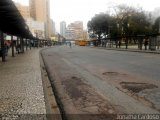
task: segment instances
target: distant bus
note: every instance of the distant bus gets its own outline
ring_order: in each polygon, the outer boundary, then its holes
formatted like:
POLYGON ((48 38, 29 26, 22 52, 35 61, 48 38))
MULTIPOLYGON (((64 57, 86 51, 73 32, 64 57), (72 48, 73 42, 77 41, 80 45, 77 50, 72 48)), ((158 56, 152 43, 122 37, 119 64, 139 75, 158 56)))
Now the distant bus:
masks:
POLYGON ((79 40, 75 43, 80 46, 86 46, 87 45, 87 41, 83 40, 79 40))

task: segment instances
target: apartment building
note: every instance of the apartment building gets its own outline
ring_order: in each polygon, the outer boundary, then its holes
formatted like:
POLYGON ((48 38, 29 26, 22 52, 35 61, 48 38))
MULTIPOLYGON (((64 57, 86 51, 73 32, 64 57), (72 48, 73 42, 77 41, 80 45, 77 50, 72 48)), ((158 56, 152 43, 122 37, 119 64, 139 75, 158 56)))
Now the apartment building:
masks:
POLYGON ((30 11, 30 15, 33 19, 37 21, 44 22, 45 24, 45 36, 46 38, 50 38, 51 37, 50 24, 50 0, 29 0, 30 11))
POLYGON ((22 5, 19 3, 14 2, 14 3, 21 14, 24 18, 30 18, 30 11, 29 6, 22 5))
POLYGON ((66 27, 66 23, 67 22, 64 21, 60 22, 60 34, 64 37, 65 37, 66 27))
POLYGON ((83 22, 81 21, 75 21, 75 22, 68 25, 66 31, 66 37, 65 35, 66 39, 79 40, 83 40, 84 38, 83 39, 84 34, 83 36, 84 33, 83 28, 83 22))

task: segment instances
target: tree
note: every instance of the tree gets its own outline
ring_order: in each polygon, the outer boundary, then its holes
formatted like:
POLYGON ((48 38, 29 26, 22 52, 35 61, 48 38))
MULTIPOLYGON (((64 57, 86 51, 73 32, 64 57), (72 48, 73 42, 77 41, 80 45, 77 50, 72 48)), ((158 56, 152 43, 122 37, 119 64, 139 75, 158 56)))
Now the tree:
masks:
MULTIPOLYGON (((129 39, 131 42, 130 36, 143 35, 150 34, 151 32, 151 23, 145 11, 141 8, 136 8, 122 4, 112 8, 114 9, 115 13, 111 15, 102 13, 100 14, 95 15, 88 23, 88 30, 89 34, 91 34, 95 36, 97 36, 98 41, 100 42, 102 38, 109 37, 116 38, 124 38, 126 44, 126 48, 127 48, 129 39)), ((117 44, 117 39, 115 39, 116 41, 117 44)), ((136 40, 134 40, 135 42, 136 44, 136 40)), ((157 26, 157 22, 156 25, 154 26, 157 26)), ((155 29, 157 29, 156 27, 155 29)))
POLYGON ((151 32, 151 23, 149 19, 149 15, 147 15, 145 11, 141 8, 136 8, 122 4, 123 5, 119 5, 115 7, 113 7, 113 8, 115 12, 115 15, 117 23, 119 28, 118 27, 119 31, 118 34, 119 34, 123 37, 127 39, 125 39, 126 45, 126 49, 128 45, 128 42, 132 42, 130 41, 134 40, 134 43, 136 43, 136 39, 130 39, 131 37, 128 36, 132 36, 141 35, 150 34, 151 32))
POLYGON ((109 30, 109 25, 111 18, 108 14, 100 13, 101 14, 97 14, 90 20, 92 21, 89 21, 87 25, 89 34, 95 34, 92 36, 96 35, 99 42, 100 43, 102 38, 106 36, 108 34, 109 30))
POLYGON ((123 5, 119 5, 115 7, 114 8, 115 12, 115 16, 117 20, 117 25, 118 23, 121 31, 120 32, 125 35, 129 34, 129 35, 146 34, 150 32, 151 32, 151 27, 150 29, 151 24, 146 13, 145 12, 142 8, 136 8, 122 4, 123 5))
POLYGON ((155 33, 156 34, 160 32, 160 17, 158 17, 155 21, 153 26, 152 29, 153 33, 155 33))

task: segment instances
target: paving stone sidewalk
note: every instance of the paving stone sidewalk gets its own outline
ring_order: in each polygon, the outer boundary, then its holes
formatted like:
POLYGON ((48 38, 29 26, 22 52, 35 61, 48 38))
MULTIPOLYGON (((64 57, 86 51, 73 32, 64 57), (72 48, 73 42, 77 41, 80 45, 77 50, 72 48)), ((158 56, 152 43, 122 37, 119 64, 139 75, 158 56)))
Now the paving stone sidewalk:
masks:
POLYGON ((14 117, 18 117, 22 115, 36 115, 40 114, 42 115, 46 114, 44 95, 42 81, 40 65, 39 54, 40 49, 35 48, 37 49, 28 50, 23 54, 19 54, 14 57, 13 59, 10 54, 7 58, 7 61, 3 64, 0 60, 0 118, 6 116, 10 115, 14 115, 14 117))

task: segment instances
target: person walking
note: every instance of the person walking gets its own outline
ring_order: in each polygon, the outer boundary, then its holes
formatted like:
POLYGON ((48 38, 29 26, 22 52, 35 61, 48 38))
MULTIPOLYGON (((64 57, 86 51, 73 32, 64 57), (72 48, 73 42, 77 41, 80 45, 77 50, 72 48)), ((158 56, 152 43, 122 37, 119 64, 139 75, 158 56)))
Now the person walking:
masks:
POLYGON ((19 43, 16 47, 16 53, 19 54, 20 53, 20 49, 21 47, 19 43))
POLYGON ((121 48, 121 40, 119 40, 118 43, 119 48, 121 48))
POLYGON ((69 44, 70 48, 72 48, 72 43, 70 41, 69 44))
POLYGON ((4 44, 4 48, 5 56, 9 55, 8 54, 9 46, 8 47, 7 43, 4 44))
POLYGON ((147 50, 148 42, 148 40, 145 40, 144 42, 145 50, 147 50))

